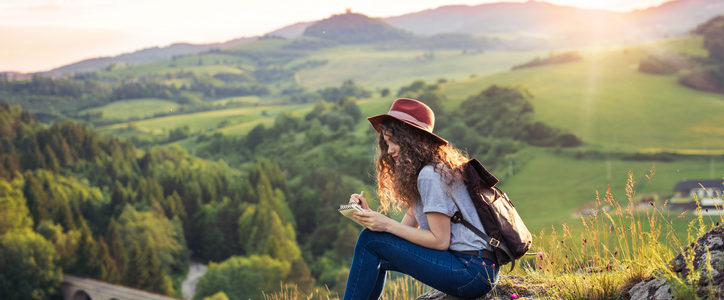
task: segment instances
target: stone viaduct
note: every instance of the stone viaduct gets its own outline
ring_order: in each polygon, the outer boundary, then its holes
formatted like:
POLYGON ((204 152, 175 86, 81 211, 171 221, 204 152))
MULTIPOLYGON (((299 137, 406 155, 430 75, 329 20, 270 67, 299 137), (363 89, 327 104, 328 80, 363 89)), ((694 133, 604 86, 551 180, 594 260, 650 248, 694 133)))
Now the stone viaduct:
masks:
POLYGON ((139 300, 143 299, 154 300, 175 300, 176 298, 166 296, 152 293, 128 287, 108 283, 96 280, 64 274, 61 286, 61 292, 65 300, 139 300))

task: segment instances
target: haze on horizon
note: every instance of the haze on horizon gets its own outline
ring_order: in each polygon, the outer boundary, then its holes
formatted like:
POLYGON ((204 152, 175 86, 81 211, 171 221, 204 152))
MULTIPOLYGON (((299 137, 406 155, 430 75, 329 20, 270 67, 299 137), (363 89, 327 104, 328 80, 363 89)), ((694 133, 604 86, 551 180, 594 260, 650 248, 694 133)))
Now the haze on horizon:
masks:
MULTIPOLYGON (((347 9, 373 17, 390 17, 450 5, 475 5, 498 2, 524 2, 520 0, 410 0, 392 1, 370 0, 312 0, 303 2, 283 0, 254 0, 241 2, 224 0, 191 1, 181 0, 3 0, 0 4, 0 71, 39 72, 93 57, 111 56, 156 46, 162 47, 174 43, 205 43, 222 42, 241 37, 262 35, 266 33, 294 23, 322 19, 334 14, 341 13, 347 9)), ((544 0, 550 3, 561 5, 623 12, 655 6, 672 0, 544 0)))

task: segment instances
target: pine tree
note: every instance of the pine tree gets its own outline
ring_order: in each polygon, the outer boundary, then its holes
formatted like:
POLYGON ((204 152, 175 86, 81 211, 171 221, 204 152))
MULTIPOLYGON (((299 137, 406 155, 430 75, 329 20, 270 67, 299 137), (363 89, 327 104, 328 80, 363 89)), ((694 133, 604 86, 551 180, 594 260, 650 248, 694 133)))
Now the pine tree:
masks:
POLYGON ((139 287, 149 280, 149 276, 148 263, 143 255, 140 245, 137 241, 133 240, 129 248, 128 258, 124 267, 122 284, 133 287, 139 287))
POLYGON ((51 213, 48 211, 49 205, 49 197, 45 191, 41 181, 32 173, 27 173, 24 189, 24 194, 27 200, 27 205, 33 219, 34 223, 38 223, 42 220, 49 219, 51 213))
POLYGON ((100 255, 102 267, 102 273, 100 274, 100 278, 105 281, 113 283, 119 283, 121 279, 122 275, 119 271, 118 267, 116 262, 111 255, 108 246, 103 238, 104 237, 99 237, 99 241, 98 244, 100 248, 100 255))
POLYGON ((71 266, 68 272, 75 275, 96 278, 102 278, 102 276, 105 272, 105 267, 103 261, 103 256, 100 248, 97 242, 93 238, 92 234, 88 226, 83 222, 80 228, 81 234, 75 256, 77 260, 75 264, 71 266))
POLYGON ((47 168, 51 169, 52 170, 58 170, 60 166, 60 164, 55 154, 51 148, 49 144, 46 144, 43 150, 46 162, 47 162, 47 168))
POLYGON ((106 231, 106 235, 108 238, 108 250, 110 255, 113 259, 116 265, 116 271, 120 274, 117 282, 123 281, 124 268, 126 263, 128 259, 128 256, 122 240, 120 232, 116 221, 113 217, 109 223, 108 227, 106 231))
POLYGON ((151 246, 152 242, 148 236, 141 247, 141 256, 145 262, 147 262, 146 268, 148 279, 140 283, 140 288, 168 295, 172 295, 174 292, 170 279, 166 274, 162 267, 161 262, 156 253, 156 249, 151 246))

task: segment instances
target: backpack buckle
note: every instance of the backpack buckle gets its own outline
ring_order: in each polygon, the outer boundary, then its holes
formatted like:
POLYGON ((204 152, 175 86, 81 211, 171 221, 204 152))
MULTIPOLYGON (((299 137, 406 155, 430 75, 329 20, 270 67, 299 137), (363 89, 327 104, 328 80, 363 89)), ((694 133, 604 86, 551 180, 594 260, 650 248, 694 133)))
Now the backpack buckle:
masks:
POLYGON ((496 239, 491 237, 491 239, 489 243, 491 245, 497 248, 499 247, 500 243, 500 241, 496 239))
POLYGON ((462 215, 460 211, 457 211, 451 218, 452 222, 455 223, 459 223, 463 220, 462 215))

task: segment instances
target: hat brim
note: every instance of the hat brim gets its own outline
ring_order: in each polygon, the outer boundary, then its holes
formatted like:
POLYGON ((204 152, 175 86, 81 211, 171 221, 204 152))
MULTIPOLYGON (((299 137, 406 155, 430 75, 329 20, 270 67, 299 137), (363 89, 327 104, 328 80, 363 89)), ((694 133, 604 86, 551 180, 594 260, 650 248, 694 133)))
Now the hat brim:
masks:
POLYGON ((408 121, 397 118, 388 114, 375 115, 377 116, 368 117, 367 119, 371 124, 374 129, 380 134, 380 130, 379 125, 385 120, 390 119, 394 119, 400 121, 413 127, 425 133, 430 135, 438 141, 447 146, 448 141, 433 133, 415 124, 408 121))

